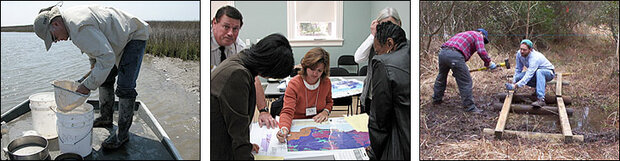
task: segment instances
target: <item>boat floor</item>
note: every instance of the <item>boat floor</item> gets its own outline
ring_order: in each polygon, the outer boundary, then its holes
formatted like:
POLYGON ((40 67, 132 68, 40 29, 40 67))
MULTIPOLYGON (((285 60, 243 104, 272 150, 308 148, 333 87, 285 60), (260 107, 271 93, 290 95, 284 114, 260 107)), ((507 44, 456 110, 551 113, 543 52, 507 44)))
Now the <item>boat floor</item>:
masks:
MULTIPOLYGON (((130 128, 130 136, 129 141, 119 148, 114 150, 103 149, 101 145, 104 140, 113 132, 117 130, 118 111, 115 111, 114 116, 114 126, 111 128, 93 128, 92 143, 92 153, 84 158, 86 160, 174 160, 173 156, 166 150, 165 146, 161 143, 156 135, 152 130, 138 115, 138 111, 134 111, 134 120, 130 128)), ((1 139, 2 148, 6 148, 10 142, 12 140, 23 135, 25 131, 33 130, 31 112, 28 112, 10 122, 6 122, 9 132, 3 135, 1 139)), ((58 145, 58 138, 48 139, 48 149, 52 160, 61 154, 58 145)), ((2 150, 1 160, 8 160, 8 158, 2 150)), ((99 110, 95 110, 95 118, 99 117, 99 110)))

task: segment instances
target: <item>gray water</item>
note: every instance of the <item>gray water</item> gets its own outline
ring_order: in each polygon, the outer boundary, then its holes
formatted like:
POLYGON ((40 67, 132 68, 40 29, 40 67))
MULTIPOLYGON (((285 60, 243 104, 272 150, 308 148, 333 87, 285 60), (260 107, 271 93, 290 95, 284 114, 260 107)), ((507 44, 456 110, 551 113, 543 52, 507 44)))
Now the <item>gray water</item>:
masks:
MULTIPOLYGON (((53 92, 51 82, 55 80, 77 80, 89 71, 89 64, 88 57, 84 54, 70 41, 65 41, 53 44, 49 51, 45 51, 45 44, 33 33, 1 32, 1 113, 5 112, 14 106, 27 99, 30 95, 41 92, 53 92)), ((153 67, 151 59, 145 55, 137 82, 138 100, 142 100, 148 107, 170 137, 184 159, 200 159, 200 133, 199 96, 185 90, 182 86, 167 80, 165 75, 160 70, 153 67)), ((92 91, 89 99, 98 99, 98 90, 92 91)))

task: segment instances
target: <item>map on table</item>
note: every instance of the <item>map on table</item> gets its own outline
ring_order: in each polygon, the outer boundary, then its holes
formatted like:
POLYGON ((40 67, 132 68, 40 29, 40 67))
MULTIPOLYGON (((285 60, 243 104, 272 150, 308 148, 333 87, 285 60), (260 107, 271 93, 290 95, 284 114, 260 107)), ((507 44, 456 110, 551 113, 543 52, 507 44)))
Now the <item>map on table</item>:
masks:
POLYGON ((369 146, 370 144, 368 132, 361 132, 357 131, 342 118, 333 118, 325 123, 316 123, 311 119, 293 120, 290 136, 288 137, 287 148, 289 152, 296 151, 316 151, 340 149, 352 149, 369 146))
POLYGON ((359 94, 362 92, 363 86, 363 82, 358 80, 352 79, 345 79, 341 77, 330 77, 330 79, 332 83, 332 98, 337 98, 354 95, 359 94))
POLYGON ((344 79, 342 80, 338 80, 332 81, 332 92, 337 92, 349 90, 359 89, 363 88, 363 82, 356 80, 352 79, 348 80, 344 80, 344 79))
MULTIPOLYGON (((364 82, 354 79, 346 79, 342 77, 330 77, 331 84, 332 88, 332 98, 339 98, 354 95, 360 94, 362 91, 364 82)), ((291 78, 289 77, 284 79, 283 79, 277 87, 280 92, 284 92, 291 78)))

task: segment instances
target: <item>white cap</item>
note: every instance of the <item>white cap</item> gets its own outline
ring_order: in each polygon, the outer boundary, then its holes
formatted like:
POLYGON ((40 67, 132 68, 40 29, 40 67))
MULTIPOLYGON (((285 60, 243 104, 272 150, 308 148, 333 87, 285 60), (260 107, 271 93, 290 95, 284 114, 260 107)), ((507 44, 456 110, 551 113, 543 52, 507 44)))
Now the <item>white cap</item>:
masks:
POLYGON ((46 52, 51 47, 51 43, 53 42, 51 33, 50 32, 51 25, 51 20, 57 16, 61 16, 60 12, 57 6, 54 6, 40 10, 39 15, 36 17, 33 25, 36 35, 43 40, 44 40, 46 48, 46 52))

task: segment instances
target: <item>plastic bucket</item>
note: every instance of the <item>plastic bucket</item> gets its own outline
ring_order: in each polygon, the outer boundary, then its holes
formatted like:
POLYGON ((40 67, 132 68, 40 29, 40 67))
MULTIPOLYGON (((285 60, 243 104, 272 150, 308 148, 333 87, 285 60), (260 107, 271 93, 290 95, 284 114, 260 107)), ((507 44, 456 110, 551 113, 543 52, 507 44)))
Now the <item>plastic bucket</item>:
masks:
POLYGON ((43 92, 34 94, 29 97, 30 102, 29 105, 31 110, 34 130, 39 134, 46 139, 52 139, 58 137, 58 132, 57 134, 56 126, 57 118, 55 112, 51 110, 56 108, 55 98, 53 92, 43 92))
POLYGON ((56 114, 57 118, 58 142, 61 153, 75 153, 80 155, 84 157, 88 156, 92 151, 92 131, 94 116, 93 110, 93 106, 89 103, 85 103, 69 112, 58 111, 56 114))

